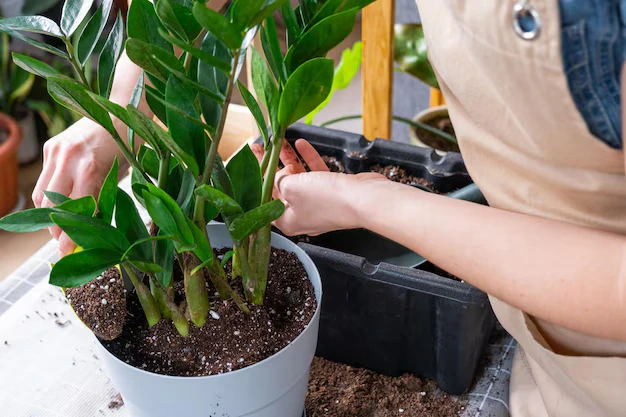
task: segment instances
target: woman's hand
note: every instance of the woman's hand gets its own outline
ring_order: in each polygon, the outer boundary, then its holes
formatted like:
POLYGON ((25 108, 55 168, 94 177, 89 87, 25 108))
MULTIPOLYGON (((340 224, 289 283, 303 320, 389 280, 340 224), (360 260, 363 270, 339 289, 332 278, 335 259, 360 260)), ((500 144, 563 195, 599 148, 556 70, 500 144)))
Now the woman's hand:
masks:
MULTIPOLYGON (((45 196, 43 191, 50 191, 59 193, 74 199, 89 195, 97 196, 106 176, 111 168, 115 156, 117 155, 121 167, 120 171, 127 168, 125 160, 107 131, 100 126, 88 119, 82 119, 55 137, 48 140, 44 146, 44 153, 43 169, 32 195, 33 202, 37 208, 54 206, 45 196)), ((51 227, 50 231, 53 237, 59 241, 59 249, 62 256, 71 252, 76 245, 57 227, 51 227)))
MULTIPOLYGON (((336 230, 356 228, 361 226, 359 204, 360 198, 368 187, 364 185, 374 182, 389 181, 383 175, 371 173, 353 175, 336 173, 331 173, 320 155, 307 141, 300 139, 295 144, 297 150, 304 162, 312 172, 307 172, 294 150, 286 142, 281 152, 281 160, 285 167, 276 174, 274 198, 281 199, 285 204, 285 212, 281 218, 274 223, 284 234, 291 236, 304 234, 315 235, 336 230)), ((263 148, 259 145, 253 145, 252 149, 258 159, 263 156, 263 148)))

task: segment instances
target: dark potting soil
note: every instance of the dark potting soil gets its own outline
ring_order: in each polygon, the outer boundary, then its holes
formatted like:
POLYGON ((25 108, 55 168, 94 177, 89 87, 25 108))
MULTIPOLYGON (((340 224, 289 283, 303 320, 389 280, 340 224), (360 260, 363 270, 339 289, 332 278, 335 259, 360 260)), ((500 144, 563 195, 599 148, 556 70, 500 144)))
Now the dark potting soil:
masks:
MULTIPOLYGON (((431 132, 421 128, 415 128, 415 132, 422 142, 434 148, 447 152, 460 152, 458 145, 451 142, 431 132)), ((456 137, 454 128, 449 117, 447 116, 440 116, 428 121, 425 123, 455 137, 456 137)))
POLYGON ((105 340, 111 340, 120 334, 125 323, 127 315, 126 311, 127 305, 123 281, 117 268, 111 268, 90 282, 79 287, 65 289, 66 297, 79 317, 96 335, 105 340))
POLYGON ((355 368, 316 357, 312 364, 308 393, 306 401, 306 417, 389 417, 393 416, 416 417, 451 417, 460 415, 468 403, 466 397, 451 397, 438 389, 435 381, 425 381, 408 374, 398 377, 383 376, 368 370, 355 368))
POLYGON ((392 181, 397 182, 404 184, 411 185, 419 185, 427 187, 432 188, 432 184, 423 178, 418 177, 408 174, 405 169, 399 167, 394 165, 388 166, 383 166, 379 164, 371 166, 371 171, 379 173, 384 175, 392 181))
MULTIPOLYGON (((206 325, 199 329, 191 323, 187 339, 180 336, 170 320, 162 320, 150 329, 134 292, 128 294, 129 318, 121 336, 112 341, 101 341, 111 353, 133 366, 159 374, 181 376, 204 376, 218 374, 246 367, 267 358, 285 347, 301 333, 314 315, 317 305, 313 287, 304 268, 294 253, 273 249, 270 261, 265 304, 261 306, 249 306, 252 314, 248 315, 241 312, 233 302, 221 300, 213 295, 206 325)), ((209 294, 216 294, 212 284, 208 284, 209 294)), ((230 280, 230 260, 225 269, 230 280)), ((241 290, 241 284, 235 282, 232 286, 241 290)))
POLYGON ((345 173, 345 167, 342 161, 337 159, 336 157, 323 155, 322 158, 330 170, 332 172, 345 173))

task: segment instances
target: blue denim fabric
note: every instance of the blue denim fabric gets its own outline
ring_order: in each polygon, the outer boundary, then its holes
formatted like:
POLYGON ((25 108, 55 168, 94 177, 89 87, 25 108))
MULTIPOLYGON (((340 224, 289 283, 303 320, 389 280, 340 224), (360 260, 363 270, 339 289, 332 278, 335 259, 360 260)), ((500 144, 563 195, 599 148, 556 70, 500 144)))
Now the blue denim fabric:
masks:
POLYGON ((620 100, 620 75, 622 66, 626 58, 626 0, 559 0, 561 13, 563 63, 570 91, 577 107, 592 134, 613 148, 622 149, 622 126, 620 100))

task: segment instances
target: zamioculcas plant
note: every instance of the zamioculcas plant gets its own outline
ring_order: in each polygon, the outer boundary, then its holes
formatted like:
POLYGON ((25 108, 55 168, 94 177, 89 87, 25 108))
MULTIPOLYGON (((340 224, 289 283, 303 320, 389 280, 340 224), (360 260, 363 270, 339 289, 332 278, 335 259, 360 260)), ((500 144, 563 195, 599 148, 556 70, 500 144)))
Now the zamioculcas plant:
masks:
POLYGON ((54 193, 46 193, 54 208, 32 209, 0 219, 0 228, 16 232, 26 232, 57 225, 83 250, 63 258, 51 269, 51 283, 65 288, 83 285, 114 265, 121 265, 131 279, 150 327, 163 318, 172 319, 181 335, 188 335, 187 317, 199 328, 205 324, 209 310, 208 279, 224 300, 232 300, 246 313, 250 304, 263 304, 267 282, 270 253, 270 224, 284 213, 282 201, 272 199, 272 189, 285 132, 289 126, 322 104, 332 88, 334 65, 325 55, 351 33, 358 11, 373 0, 303 0, 295 10, 287 0, 236 0, 224 14, 208 9, 203 1, 179 0, 133 0, 127 18, 126 42, 123 18, 119 14, 100 52, 96 77, 91 83, 85 69, 103 34, 113 0, 107 0, 90 16, 92 0, 66 0, 60 24, 40 16, 0 19, 0 30, 68 60, 75 72, 73 79, 35 58, 14 55, 17 65, 46 79, 50 95, 61 104, 106 128, 132 167, 132 190, 137 200, 146 208, 155 226, 149 231, 145 228, 129 195, 117 187, 117 161, 113 166, 96 201, 93 196, 74 199, 54 193), (265 57, 252 48, 252 76, 257 97, 269 114, 269 127, 255 98, 242 84, 238 86, 263 135, 266 153, 260 165, 247 145, 225 167, 217 152, 224 130, 228 106, 249 46, 258 33, 265 57), (108 100, 117 62, 124 48, 129 58, 144 70, 126 108, 108 100), (220 214, 234 242, 234 249, 220 262, 214 254, 205 225, 220 214), (186 301, 177 306, 173 294, 175 261, 182 268, 186 301), (238 293, 227 279, 222 265, 233 254, 233 275, 242 276, 244 294, 238 293), (279 11, 287 26, 287 52, 283 56, 274 18, 279 11), (28 31, 58 38, 65 44, 65 51, 25 36, 28 31), (167 129, 137 109, 144 90, 150 108, 167 129), (111 115, 129 127, 128 144, 115 130, 111 115))

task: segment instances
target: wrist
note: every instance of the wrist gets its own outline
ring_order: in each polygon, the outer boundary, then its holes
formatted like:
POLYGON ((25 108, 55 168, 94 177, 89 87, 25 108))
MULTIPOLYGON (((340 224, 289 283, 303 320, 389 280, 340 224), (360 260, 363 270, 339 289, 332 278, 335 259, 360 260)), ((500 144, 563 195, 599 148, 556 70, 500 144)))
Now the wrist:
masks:
POLYGON ((386 185, 390 182, 385 178, 381 178, 377 176, 364 175, 346 175, 346 181, 344 190, 341 194, 343 198, 343 204, 347 211, 350 215, 345 217, 347 223, 344 228, 348 229, 363 228, 368 229, 372 218, 373 212, 379 204, 380 198, 380 194, 379 187, 386 185))

